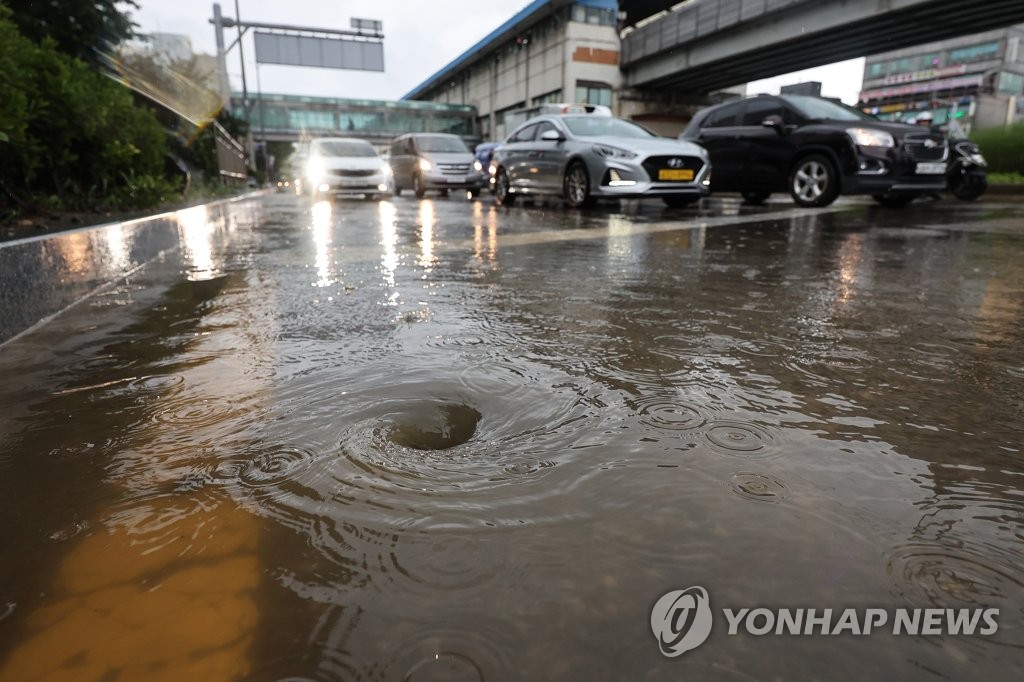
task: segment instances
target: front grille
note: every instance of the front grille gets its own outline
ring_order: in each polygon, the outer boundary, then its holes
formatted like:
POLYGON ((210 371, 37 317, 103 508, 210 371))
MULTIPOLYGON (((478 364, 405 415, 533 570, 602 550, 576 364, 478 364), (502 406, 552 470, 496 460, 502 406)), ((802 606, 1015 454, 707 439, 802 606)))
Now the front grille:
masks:
POLYGON ((945 138, 940 134, 923 133, 906 135, 903 139, 903 148, 910 160, 921 162, 932 162, 945 160, 947 152, 947 146, 945 138))
POLYGON ((470 164, 449 164, 441 163, 437 166, 443 175, 464 175, 468 173, 470 169, 470 164))
MULTIPOLYGON (((658 182, 659 170, 692 170, 694 181, 698 177, 704 165, 702 160, 698 157, 682 156, 653 156, 646 159, 642 162, 642 166, 652 181, 658 182), (673 159, 677 159, 681 162, 673 166, 669 164, 673 159)), ((692 181, 675 181, 678 182, 693 182, 692 181)))
POLYGON ((364 177, 371 176, 379 172, 373 169, 365 170, 335 169, 331 173, 338 177, 364 177))

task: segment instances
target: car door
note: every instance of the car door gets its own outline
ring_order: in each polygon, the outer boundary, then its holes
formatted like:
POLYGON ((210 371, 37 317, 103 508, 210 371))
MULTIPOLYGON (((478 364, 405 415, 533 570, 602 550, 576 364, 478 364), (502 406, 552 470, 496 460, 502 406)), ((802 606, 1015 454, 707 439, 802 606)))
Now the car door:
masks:
POLYGON ((548 193, 560 193, 562 188, 564 169, 568 160, 569 155, 565 132, 559 129, 553 121, 543 121, 538 124, 533 147, 532 158, 537 171, 535 175, 535 187, 540 191, 548 193), (557 133, 561 140, 542 140, 544 133, 551 131, 557 133))
POLYGON ((709 113, 703 122, 694 141, 707 149, 710 157, 713 170, 712 188, 716 190, 733 191, 742 189, 743 175, 748 149, 746 142, 742 139, 742 115, 745 102, 726 104, 709 113))
POLYGON ((529 170, 533 160, 530 155, 534 152, 533 141, 537 128, 536 123, 525 126, 514 132, 506 142, 501 145, 501 152, 502 164, 509 177, 510 185, 518 189, 529 189, 535 185, 535 180, 529 170))
POLYGON ((792 114, 781 102, 773 97, 766 97, 749 100, 743 115, 742 126, 742 136, 746 143, 748 151, 747 161, 742 173, 743 183, 746 188, 755 191, 778 191, 784 189, 786 179, 795 151, 785 123, 793 123, 792 114), (783 126, 765 126, 764 121, 771 116, 775 116, 782 120, 783 126))

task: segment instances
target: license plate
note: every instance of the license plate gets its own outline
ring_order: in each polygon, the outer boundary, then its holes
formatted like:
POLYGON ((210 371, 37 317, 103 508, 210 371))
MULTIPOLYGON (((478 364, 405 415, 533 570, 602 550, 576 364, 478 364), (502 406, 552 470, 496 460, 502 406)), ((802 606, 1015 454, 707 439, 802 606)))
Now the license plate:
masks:
POLYGON ((918 163, 916 166, 916 173, 920 175, 945 174, 946 170, 946 164, 941 162, 934 162, 932 163, 918 163))
POLYGON ((691 169, 660 169, 658 173, 658 181, 691 181, 694 177, 694 171, 691 169))
POLYGON ((365 186, 367 181, 363 180, 344 179, 339 182, 339 186, 344 187, 358 187, 365 186))

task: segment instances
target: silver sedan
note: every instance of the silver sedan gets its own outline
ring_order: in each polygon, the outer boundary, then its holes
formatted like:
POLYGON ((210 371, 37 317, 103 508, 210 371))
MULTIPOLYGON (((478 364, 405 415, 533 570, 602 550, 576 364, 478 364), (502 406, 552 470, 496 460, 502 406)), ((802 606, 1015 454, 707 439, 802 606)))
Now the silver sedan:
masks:
POLYGON ((496 201, 502 205, 511 205, 518 195, 548 194, 562 196, 575 208, 589 206, 598 198, 628 198, 661 197, 670 207, 680 207, 698 200, 710 192, 711 167, 708 155, 703 147, 689 142, 660 137, 641 126, 623 119, 592 114, 548 115, 532 118, 514 130, 495 152, 491 165, 496 201))

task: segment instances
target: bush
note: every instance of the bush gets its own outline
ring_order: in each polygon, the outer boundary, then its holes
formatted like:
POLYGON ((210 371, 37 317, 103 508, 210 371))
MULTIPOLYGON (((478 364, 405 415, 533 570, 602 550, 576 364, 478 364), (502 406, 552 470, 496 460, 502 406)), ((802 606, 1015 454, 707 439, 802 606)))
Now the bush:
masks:
POLYGON ((81 62, 58 51, 48 38, 38 45, 21 36, 9 18, 9 11, 0 3, 0 131, 8 140, 0 142, 0 181, 6 194, 26 204, 42 203, 70 208, 117 207, 140 207, 153 200, 158 203, 165 195, 157 188, 170 186, 162 180, 166 141, 162 127, 150 111, 135 106, 128 90, 81 62))
POLYGON ((972 133, 972 138, 979 146, 989 165, 989 170, 995 173, 1024 173, 1024 123, 1019 123, 1009 127, 988 129, 972 133))

